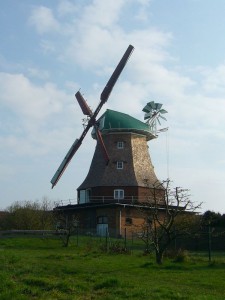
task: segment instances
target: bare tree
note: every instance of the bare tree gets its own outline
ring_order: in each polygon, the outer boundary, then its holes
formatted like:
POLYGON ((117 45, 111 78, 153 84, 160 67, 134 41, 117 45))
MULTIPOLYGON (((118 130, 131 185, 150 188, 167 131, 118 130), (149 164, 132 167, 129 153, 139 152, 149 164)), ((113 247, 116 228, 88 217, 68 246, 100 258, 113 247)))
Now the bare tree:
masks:
POLYGON ((141 239, 145 242, 147 247, 150 245, 154 248, 156 257, 156 263, 161 264, 163 259, 163 255, 173 241, 178 237, 186 234, 190 234, 196 226, 196 223, 199 219, 195 212, 201 207, 201 203, 195 204, 190 198, 189 190, 178 187, 171 188, 170 180, 167 180, 161 183, 157 183, 152 190, 152 196, 148 201, 143 203, 141 210, 145 217, 145 222, 142 226, 142 232, 141 239), (161 195, 161 200, 158 196, 161 195))
POLYGON ((62 209, 54 209, 54 217, 56 225, 56 229, 63 243, 63 244, 64 247, 68 247, 70 240, 71 235, 78 229, 78 224, 79 222, 78 217, 72 214, 70 214, 62 209))

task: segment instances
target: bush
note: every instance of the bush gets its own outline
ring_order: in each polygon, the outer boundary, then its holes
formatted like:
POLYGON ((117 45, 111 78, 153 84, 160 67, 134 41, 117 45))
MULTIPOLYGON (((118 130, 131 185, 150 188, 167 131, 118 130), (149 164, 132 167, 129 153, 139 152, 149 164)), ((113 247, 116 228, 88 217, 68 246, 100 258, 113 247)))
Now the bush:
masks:
POLYGON ((108 246, 105 244, 101 244, 100 249, 100 251, 105 252, 109 252, 111 254, 130 254, 131 252, 130 250, 122 245, 120 244, 122 243, 115 241, 117 242, 110 243, 110 245, 108 246))
POLYGON ((114 242, 116 243, 112 243, 109 248, 109 252, 111 253, 120 254, 130 254, 130 250, 120 244, 120 242, 114 242))
POLYGON ((165 258, 166 257, 170 259, 173 259, 174 262, 185 262, 189 260, 189 252, 187 250, 181 249, 176 250, 172 249, 171 250, 167 250, 165 254, 165 258))
POLYGON ((187 250, 179 249, 176 256, 174 260, 174 262, 185 262, 189 261, 189 252, 187 250))

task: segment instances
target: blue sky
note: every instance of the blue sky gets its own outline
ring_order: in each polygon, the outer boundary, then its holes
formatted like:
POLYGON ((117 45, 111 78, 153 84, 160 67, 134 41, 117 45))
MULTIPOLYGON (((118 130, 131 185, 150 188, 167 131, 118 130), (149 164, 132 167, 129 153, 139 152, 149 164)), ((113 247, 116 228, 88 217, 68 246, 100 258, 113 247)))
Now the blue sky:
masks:
POLYGON ((158 178, 162 180, 169 176, 175 186, 189 188, 193 201, 203 202, 202 211, 209 209, 225 213, 225 160, 224 156, 225 136, 225 23, 224 15, 225 5, 224 0, 172 0, 130 0, 62 1, 9 0, 1 2, 0 19, 0 160, 0 208, 4 209, 16 201, 31 200, 41 200, 44 196, 53 201, 76 199, 76 188, 80 185, 87 174, 95 146, 95 141, 88 135, 61 179, 55 188, 51 189, 50 180, 73 142, 82 132, 82 114, 73 96, 79 88, 93 109, 97 106, 100 94, 111 73, 129 44, 133 45, 135 49, 109 100, 103 108, 101 114, 108 108, 127 113, 143 121, 142 107, 151 100, 162 103, 164 108, 168 110, 167 121, 162 125, 170 130, 166 133, 161 133, 156 140, 149 142, 149 150, 158 178))

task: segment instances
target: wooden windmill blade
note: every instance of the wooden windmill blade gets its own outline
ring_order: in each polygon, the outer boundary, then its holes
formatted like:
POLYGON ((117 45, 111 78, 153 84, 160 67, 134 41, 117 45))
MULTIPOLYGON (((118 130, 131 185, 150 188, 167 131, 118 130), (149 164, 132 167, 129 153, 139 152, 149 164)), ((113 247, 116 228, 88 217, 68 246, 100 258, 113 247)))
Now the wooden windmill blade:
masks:
MULTIPOLYGON (((109 156, 105 145, 103 141, 101 133, 98 127, 99 127, 99 123, 98 125, 95 119, 93 119, 95 132, 96 133, 96 137, 101 147, 102 153, 104 157, 106 164, 107 165, 109 161, 109 156)), ((87 115, 92 118, 93 114, 90 108, 85 100, 81 94, 79 90, 75 95, 76 98, 81 108, 84 115, 87 115)))
POLYGON ((79 90, 75 95, 76 98, 79 104, 84 115, 91 116, 93 115, 93 113, 85 100, 79 90))
POLYGON ((95 127, 96 133, 97 138, 101 146, 104 157, 107 165, 109 157, 100 132, 98 128, 98 124, 97 123, 96 118, 100 110, 103 105, 108 99, 111 92, 114 86, 126 64, 134 48, 133 46, 129 45, 122 58, 113 73, 106 85, 101 94, 100 100, 101 100, 94 113, 91 110, 86 101, 83 97, 79 91, 75 95, 76 98, 81 108, 83 113, 89 117, 87 125, 81 135, 79 139, 76 139, 53 177, 51 181, 52 185, 52 189, 56 185, 65 170, 72 158, 79 148, 89 129, 93 126, 95 127))
POLYGON ((95 130, 97 139, 101 147, 102 153, 105 160, 106 166, 109 162, 109 156, 105 145, 103 141, 101 133, 97 125, 94 126, 95 130))
POLYGON ((120 61, 110 78, 102 92, 100 98, 103 103, 105 103, 108 99, 116 82, 118 79, 128 60, 130 56, 134 49, 135 48, 131 45, 129 45, 126 51, 120 61))
POLYGON ((73 156, 76 152, 80 146, 82 142, 80 139, 76 139, 74 143, 72 145, 67 154, 60 165, 56 172, 51 180, 52 186, 52 188, 56 185, 66 168, 73 156))

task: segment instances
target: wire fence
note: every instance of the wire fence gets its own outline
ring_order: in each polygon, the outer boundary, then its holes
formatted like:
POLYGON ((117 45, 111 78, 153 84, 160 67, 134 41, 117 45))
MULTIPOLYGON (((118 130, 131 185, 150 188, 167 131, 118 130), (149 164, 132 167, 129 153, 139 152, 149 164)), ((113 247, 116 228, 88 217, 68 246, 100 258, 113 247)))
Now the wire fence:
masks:
MULTIPOLYGON (((120 237, 116 237, 116 232, 106 230, 103 232, 97 234, 95 228, 84 229, 77 227, 69 234, 69 244, 79 247, 96 247, 102 250, 121 253, 128 251, 133 251, 150 252, 154 250, 151 240, 151 236, 148 237, 144 236, 140 233, 129 231, 129 235, 126 227, 120 237)), ((196 252, 207 252, 210 260, 215 253, 225 254, 225 228, 220 228, 218 229, 207 227, 197 233, 181 237, 178 237, 171 242, 169 249, 176 252, 181 249, 196 252)), ((0 239, 18 237, 25 237, 54 238, 63 240, 68 237, 68 231, 63 229, 59 230, 14 230, 0 231, 0 239)))
MULTIPOLYGON (((209 247, 216 251, 225 251, 225 228, 220 228, 219 230, 215 230, 206 228, 205 230, 202 230, 193 235, 187 235, 175 238, 170 244, 170 248, 175 250, 178 249, 185 249, 191 251, 206 251, 209 247)), ((113 230, 108 231, 107 229, 99 235, 96 234, 96 228, 92 228, 86 229, 76 228, 72 235, 82 242, 82 238, 86 236, 86 240, 95 239, 101 241, 104 239, 108 239, 110 241, 115 242, 117 241, 124 244, 124 246, 128 246, 128 245, 132 248, 138 247, 138 248, 142 249, 146 246, 147 240, 151 241, 151 236, 149 236, 149 239, 143 236, 141 232, 131 231, 128 232, 125 227, 121 237, 116 237, 116 232, 113 232, 113 230)))

